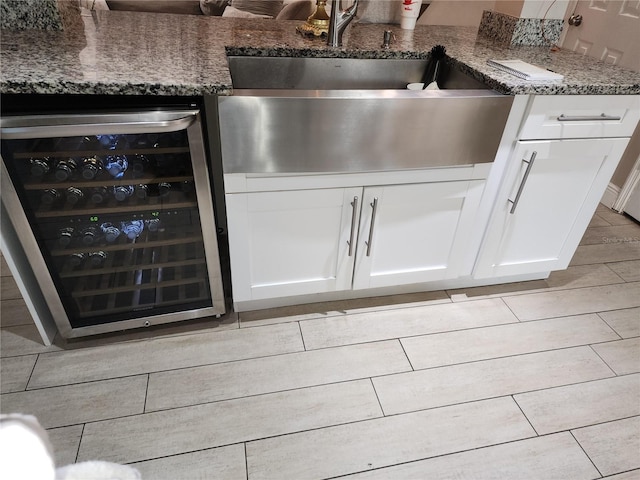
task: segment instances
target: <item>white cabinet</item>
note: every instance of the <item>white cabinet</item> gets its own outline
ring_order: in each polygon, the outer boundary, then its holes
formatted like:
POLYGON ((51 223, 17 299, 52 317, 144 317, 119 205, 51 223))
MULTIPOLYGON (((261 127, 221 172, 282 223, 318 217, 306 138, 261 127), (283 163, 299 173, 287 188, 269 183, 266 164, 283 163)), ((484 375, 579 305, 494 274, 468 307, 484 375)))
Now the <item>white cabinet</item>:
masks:
POLYGON ((362 207, 353 284, 354 289, 384 287, 454 278, 461 273, 465 250, 471 235, 474 215, 478 205, 484 181, 464 181, 365 188, 362 207))
POLYGON ((473 275, 477 279, 541 273, 567 268, 629 140, 625 135, 630 135, 638 121, 638 97, 590 97, 553 96, 533 98, 508 164, 473 275))
POLYGON ((472 265, 464 265, 465 252, 471 240, 475 216, 483 190, 484 180, 483 179, 380 186, 322 188, 226 194, 233 293, 235 303, 264 299, 411 284, 456 277, 466 267, 470 272, 472 265))
POLYGON ((629 139, 604 139, 544 141, 519 141, 513 157, 521 160, 512 165, 493 217, 475 274, 475 278, 506 276, 550 271, 566 268, 572 257, 623 152, 629 139))
POLYGON ((349 252, 349 243, 352 221, 357 225, 359 209, 351 206, 353 199, 361 197, 361 188, 335 188, 325 189, 245 193, 226 196, 233 291, 234 301, 242 301, 335 291, 350 288, 355 247, 349 252))

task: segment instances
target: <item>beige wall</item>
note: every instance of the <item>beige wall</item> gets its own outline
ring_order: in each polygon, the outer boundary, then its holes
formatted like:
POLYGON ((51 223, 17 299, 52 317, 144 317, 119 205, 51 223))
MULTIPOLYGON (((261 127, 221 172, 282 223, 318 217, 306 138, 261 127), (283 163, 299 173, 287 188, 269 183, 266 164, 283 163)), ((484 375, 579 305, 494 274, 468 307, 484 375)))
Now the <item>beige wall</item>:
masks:
POLYGON ((420 18, 417 24, 430 25, 447 25, 470 26, 479 27, 482 16, 483 10, 493 10, 496 0, 432 0, 428 8, 420 18))
POLYGON ((521 18, 535 18, 562 19, 571 0, 496 0, 494 10, 498 12, 521 18))
POLYGON ((516 17, 520 17, 520 14, 522 11, 524 0, 496 0, 494 10, 498 12, 502 13, 516 17))
POLYGON ((563 18, 570 0, 437 0, 430 0, 430 5, 418 21, 418 24, 431 25, 444 25, 479 26, 483 10, 491 10, 520 18, 536 18, 559 19, 563 18))

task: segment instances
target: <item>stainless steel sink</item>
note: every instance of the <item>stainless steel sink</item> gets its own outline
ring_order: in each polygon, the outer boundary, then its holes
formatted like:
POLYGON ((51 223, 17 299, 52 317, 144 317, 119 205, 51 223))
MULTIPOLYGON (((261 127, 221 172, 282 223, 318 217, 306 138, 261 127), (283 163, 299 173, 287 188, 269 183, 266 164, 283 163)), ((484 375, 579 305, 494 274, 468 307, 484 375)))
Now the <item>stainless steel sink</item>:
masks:
POLYGON ((441 90, 406 90, 406 84, 420 81, 426 64, 424 60, 297 58, 288 57, 228 57, 234 89, 232 96, 219 96, 218 101, 223 165, 225 173, 293 173, 378 171, 464 165, 493 162, 514 97, 501 95, 454 68, 445 68, 440 84, 441 90))
MULTIPOLYGON (((416 59, 376 59, 276 57, 229 56, 228 61, 234 89, 289 89, 312 90, 376 89, 405 89, 408 83, 421 82, 428 60, 416 59)), ((444 89, 489 89, 484 84, 445 63, 439 77, 439 88, 444 89)))

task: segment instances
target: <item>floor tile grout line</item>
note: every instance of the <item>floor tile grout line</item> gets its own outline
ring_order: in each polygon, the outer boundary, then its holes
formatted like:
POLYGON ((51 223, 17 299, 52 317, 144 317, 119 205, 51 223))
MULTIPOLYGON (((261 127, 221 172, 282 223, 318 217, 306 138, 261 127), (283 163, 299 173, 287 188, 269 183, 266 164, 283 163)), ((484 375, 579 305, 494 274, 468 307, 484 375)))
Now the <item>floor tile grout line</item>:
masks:
POLYGON ((523 416, 527 421, 530 426, 535 433, 537 437, 538 437, 542 436, 540 434, 534 426, 533 424, 520 405, 515 397, 516 394, 512 394, 510 397, 516 405, 523 416))
POLYGON ((23 391, 3 393, 2 395, 7 395, 13 393, 29 393, 59 388, 69 387, 82 385, 87 384, 95 384, 93 383, 112 381, 136 377, 149 375, 149 372, 139 373, 119 376, 117 377, 112 377, 97 379, 86 380, 78 382, 44 386, 42 387, 28 388, 23 391))
POLYGON ((421 408, 393 413, 394 414, 387 414, 386 417, 413 413, 441 408, 450 407, 457 405, 462 405, 471 403, 498 399, 508 397, 515 397, 517 395, 522 395, 560 388, 585 384, 588 383, 621 377, 614 375, 610 376, 595 378, 588 380, 584 380, 577 382, 558 384, 535 389, 505 393, 499 393, 488 397, 476 398, 433 406, 425 408, 421 408))
POLYGON ((305 345, 304 335, 302 331, 302 328, 299 321, 297 323, 300 334, 300 338, 302 343, 303 349, 303 351, 307 352, 306 343, 305 345))
MULTIPOLYGON (((554 293, 567 292, 573 290, 577 291, 581 290, 602 288, 611 287, 609 286, 633 285, 637 284, 640 285, 640 280, 636 281, 627 282, 623 280, 619 283, 603 285, 587 286, 579 286, 562 290, 558 290, 551 292, 544 291, 540 292, 535 291, 530 293, 522 294, 505 295, 504 297, 498 297, 501 298, 520 297, 525 295, 529 295, 534 296, 543 294, 554 293)), ((634 307, 627 307, 630 308, 636 308, 634 307)))
POLYGON ((145 413, 147 405, 149 388, 150 378, 150 374, 147 374, 146 377, 146 382, 144 399, 142 413, 145 413))
MULTIPOLYGON (((561 432, 565 432, 577 430, 580 430, 584 428, 596 427, 599 425, 606 425, 607 423, 620 422, 624 420, 629 420, 633 418, 640 418, 640 414, 636 415, 628 415, 625 417, 619 417, 601 421, 602 422, 589 423, 575 427, 568 428, 565 430, 560 430, 561 432)), ((559 433, 557 432, 549 432, 552 433, 559 433)))
POLYGON ((74 462, 72 463, 77 463, 79 455, 81 445, 84 434, 85 426, 86 428, 86 423, 83 423, 80 435, 80 439, 79 439, 77 448, 76 449, 76 454, 74 458, 74 462))
POLYGON ((380 399, 377 391, 372 377, 370 377, 369 380, 373 390, 375 396, 379 406, 382 417, 386 417, 387 416, 382 405, 382 403, 380 399))
POLYGON ((605 262, 601 265, 603 265, 610 271, 615 275, 621 280, 621 283, 630 283, 622 277, 619 273, 613 270, 610 266, 610 264, 615 263, 620 263, 618 262, 605 262))
POLYGON ((524 442, 549 436, 557 435, 557 433, 553 433, 538 436, 536 435, 497 443, 493 443, 473 448, 468 448, 464 450, 454 451, 442 454, 405 461, 383 466, 368 470, 362 470, 355 472, 349 472, 344 474, 328 477, 323 480, 333 480, 343 478, 362 473, 389 468, 425 461, 467 453, 506 445, 514 443, 524 442))
MULTIPOLYGON (((23 391, 25 392, 28 391, 28 387, 36 367, 37 363, 39 359, 39 354, 36 354, 36 358, 34 362, 30 372, 28 376, 28 378, 23 391)), ((0 361, 1 363, 1 359, 0 361)))
POLYGON ((511 307, 505 300, 506 297, 499 297, 499 298, 501 302, 508 310, 511 314, 516 319, 518 323, 523 323, 523 321, 517 316, 515 312, 511 307))
MULTIPOLYGON (((622 337, 618 331, 600 314, 606 312, 597 312, 596 315, 613 331, 619 338, 621 340, 625 339, 625 337, 622 337)), ((632 338, 634 337, 630 337, 628 338, 632 338)))
POLYGON ((165 412, 177 409, 182 409, 220 403, 230 401, 236 401, 251 398, 255 398, 268 395, 272 395, 308 389, 317 388, 350 383, 355 382, 363 382, 369 379, 375 378, 379 378, 380 376, 371 377, 370 375, 361 377, 336 381, 310 385, 306 385, 297 387, 287 388, 279 390, 268 391, 236 397, 225 398, 216 400, 202 402, 186 405, 173 406, 155 410, 144 412, 146 414, 165 412))
MULTIPOLYGON (((539 354, 574 349, 583 349, 591 347, 592 343, 583 343, 585 344, 580 344, 554 348, 516 353, 494 357, 472 360, 456 363, 413 369, 412 372, 400 372, 374 376, 374 378, 392 375, 399 375, 416 372, 428 371, 456 366, 467 365, 478 363, 490 362, 490 361, 534 355, 539 354)), ((616 342, 620 340, 612 340, 616 342)))
POLYGON ((546 433, 543 435, 550 435, 558 433, 567 432, 573 432, 574 430, 578 430, 608 424, 620 421, 628 420, 636 418, 640 418, 640 414, 636 415, 630 415, 622 417, 618 417, 593 423, 592 423, 570 427, 564 429, 546 433))
POLYGON ((249 480, 249 468, 248 464, 247 445, 247 441, 243 442, 244 451, 245 467, 245 476, 246 480, 249 480))
MULTIPOLYGON (((179 453, 172 453, 165 455, 161 455, 156 457, 140 460, 135 460, 126 462, 123 464, 134 466, 137 464, 146 462, 151 461, 169 458, 185 455, 196 453, 203 452, 210 450, 220 449, 236 445, 244 444, 246 449, 246 441, 238 441, 238 442, 228 443, 217 446, 212 447, 200 448, 189 450, 179 453)), ((147 480, 146 477, 142 480, 147 480)))
POLYGON ((443 334, 457 332, 486 328, 495 327, 506 325, 514 325, 523 323, 517 320, 511 322, 486 325, 473 326, 464 328, 458 328, 451 330, 446 330, 423 333, 418 333, 409 335, 391 336, 382 338, 378 338, 350 343, 346 343, 334 345, 328 345, 320 347, 311 348, 306 351, 317 351, 332 348, 345 347, 349 346, 388 341, 396 339, 403 339, 414 338, 439 334, 443 334))
POLYGON ((415 369, 412 362, 407 353, 404 345, 401 338, 397 338, 398 343, 399 343, 408 362, 410 366, 412 371, 415 371, 415 369))
POLYGON ((582 445, 576 437, 573 431, 575 429, 572 429, 568 430, 574 440, 589 460, 600 476, 602 479, 604 476, 591 457, 586 451, 582 445))
MULTIPOLYGON (((593 346, 598 344, 590 344, 589 347, 597 356, 617 378, 618 374, 607 362, 596 350, 593 346)), ((615 340, 618 341, 622 341, 620 340, 615 340)), ((636 373, 638 372, 633 372, 636 373)))
MULTIPOLYGON (((601 310, 573 313, 564 315, 560 315, 548 317, 535 318, 528 320, 523 320, 518 323, 528 323, 535 322, 543 320, 549 320, 566 318, 587 315, 609 312, 625 310, 634 309, 640 307, 640 305, 636 306, 619 308, 615 308, 610 310, 601 310)), ((622 283, 618 285, 623 285, 622 283)))

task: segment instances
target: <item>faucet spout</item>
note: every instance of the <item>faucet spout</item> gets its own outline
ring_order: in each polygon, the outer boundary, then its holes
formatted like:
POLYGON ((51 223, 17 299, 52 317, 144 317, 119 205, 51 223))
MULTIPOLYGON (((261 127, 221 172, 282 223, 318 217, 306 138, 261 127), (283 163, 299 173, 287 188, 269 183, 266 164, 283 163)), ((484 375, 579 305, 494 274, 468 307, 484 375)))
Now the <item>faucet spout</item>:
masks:
POLYGON ((338 47, 342 45, 342 36, 344 31, 350 22, 352 21, 356 14, 359 0, 354 0, 353 4, 345 10, 340 9, 341 0, 333 0, 331 10, 327 41, 327 45, 334 47, 338 47))

